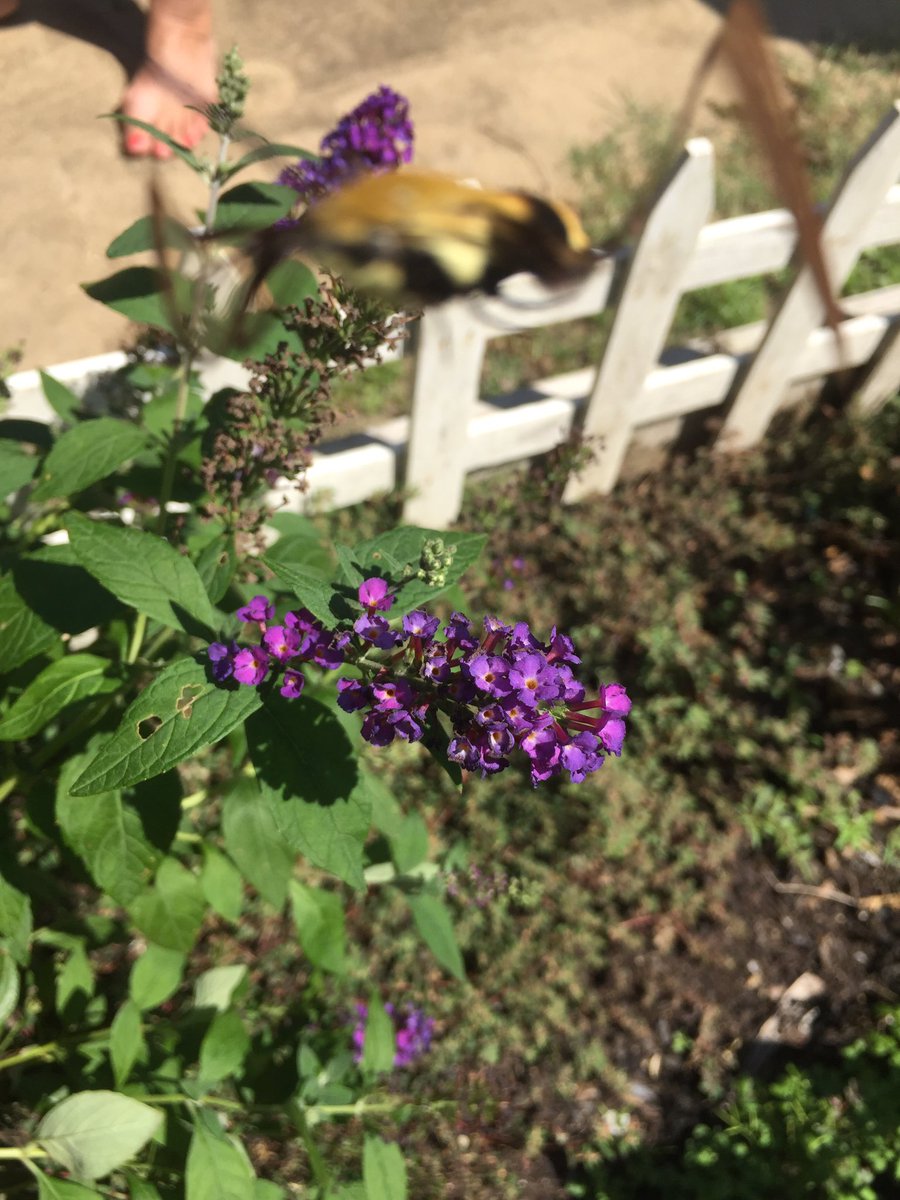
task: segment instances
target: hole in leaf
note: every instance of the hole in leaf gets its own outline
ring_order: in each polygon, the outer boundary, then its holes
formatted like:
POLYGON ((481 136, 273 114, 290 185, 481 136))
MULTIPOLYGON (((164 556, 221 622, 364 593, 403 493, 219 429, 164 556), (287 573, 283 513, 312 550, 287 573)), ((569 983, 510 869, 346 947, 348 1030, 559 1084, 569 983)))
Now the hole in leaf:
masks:
POLYGON ((190 718, 194 701, 203 691, 203 687, 197 684, 189 685, 184 686, 181 690, 175 704, 176 711, 185 719, 190 718))
POLYGON ((156 715, 144 718, 137 724, 137 730, 139 737, 143 740, 149 739, 163 724, 162 719, 156 715))

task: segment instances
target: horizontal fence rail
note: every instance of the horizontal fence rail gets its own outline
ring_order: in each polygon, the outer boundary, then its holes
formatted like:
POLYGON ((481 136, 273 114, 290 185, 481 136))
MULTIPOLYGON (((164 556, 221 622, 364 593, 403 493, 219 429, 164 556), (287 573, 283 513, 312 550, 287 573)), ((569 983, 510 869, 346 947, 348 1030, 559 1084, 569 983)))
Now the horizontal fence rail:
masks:
MULTIPOLYGON (((900 387, 900 283, 843 299, 839 337, 824 324, 824 306, 806 265, 795 261, 797 238, 792 214, 782 209, 709 223, 714 191, 714 152, 706 139, 691 140, 657 201, 632 252, 602 257, 581 284, 554 294, 524 276, 510 280, 502 296, 459 299, 427 310, 415 329, 411 354, 415 355, 411 413, 317 448, 303 495, 289 479, 280 482, 269 499, 288 508, 343 507, 398 488, 406 491, 405 518, 417 524, 442 528, 458 516, 467 474, 548 452, 581 429, 595 453, 589 468, 570 480, 564 496, 569 502, 610 491, 619 476, 627 450, 641 431, 705 410, 722 409, 725 421, 717 444, 727 451, 757 444, 792 386, 840 370, 863 367, 856 402, 861 411, 873 411, 900 387), (502 336, 598 315, 612 307, 612 321, 601 361, 488 399, 480 394, 484 360, 490 341, 502 336), (719 331, 712 350, 664 348, 680 297, 699 288, 780 271, 792 264, 797 269, 770 321, 719 331)), ((823 213, 823 252, 838 290, 864 250, 900 243, 900 105, 896 104, 857 155, 823 213)), ((41 394, 39 373, 27 370, 6 381, 12 397, 3 415, 50 422, 55 416, 41 394)), ((91 378, 125 365, 120 353, 51 368, 50 374, 81 391, 91 378)), ((210 359, 199 367, 206 390, 246 384, 244 369, 226 360, 210 359)))

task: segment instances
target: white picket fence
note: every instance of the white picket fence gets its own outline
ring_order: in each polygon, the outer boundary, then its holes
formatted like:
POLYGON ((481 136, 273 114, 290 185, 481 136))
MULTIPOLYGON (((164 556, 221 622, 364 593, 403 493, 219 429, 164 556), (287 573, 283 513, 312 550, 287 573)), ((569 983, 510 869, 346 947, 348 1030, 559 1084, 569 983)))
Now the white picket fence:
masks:
MULTIPOLYGON (((703 287, 778 271, 790 264, 797 245, 793 217, 782 209, 710 223, 714 190, 714 153, 707 139, 690 140, 631 254, 600 258, 591 275, 579 286, 549 295, 527 279, 514 279, 502 297, 460 299, 428 310, 418 324, 414 338, 415 370, 410 414, 318 448, 302 497, 287 479, 272 497, 289 506, 343 507, 401 487, 408 497, 403 514, 410 523, 443 528, 458 516, 467 474, 550 451, 581 427, 595 452, 591 465, 569 481, 564 498, 572 502, 613 488, 632 440, 655 425, 673 438, 678 417, 721 406, 724 420, 717 444, 727 450, 744 449, 758 442, 793 385, 839 370, 865 367, 855 401, 859 408, 873 410, 900 386, 900 282, 846 299, 839 340, 824 323, 824 308, 809 268, 801 263, 772 320, 720 333, 715 353, 662 354, 678 301, 684 294, 703 287), (601 363, 531 384, 516 393, 486 399, 479 394, 487 344, 499 336, 597 315, 614 303, 614 315, 601 363)), ((835 289, 845 281, 863 250, 900 242, 900 102, 896 103, 854 160, 826 209, 822 245, 835 289)), ((39 417, 39 381, 32 371, 10 378, 12 415, 39 417)), ((120 355, 50 369, 61 381, 77 386, 77 368, 95 371, 122 365, 120 355)), ((218 362, 208 368, 208 387, 235 381, 234 366, 218 362)))

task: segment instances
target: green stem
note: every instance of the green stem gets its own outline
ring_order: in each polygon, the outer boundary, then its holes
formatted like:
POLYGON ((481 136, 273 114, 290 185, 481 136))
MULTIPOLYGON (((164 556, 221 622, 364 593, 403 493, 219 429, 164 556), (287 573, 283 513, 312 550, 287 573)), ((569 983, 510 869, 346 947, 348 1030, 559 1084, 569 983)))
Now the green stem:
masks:
POLYGON ((39 1045, 26 1047, 19 1051, 0 1060, 0 1072, 30 1061, 39 1060, 49 1060, 54 1058, 61 1052, 62 1048, 58 1041, 39 1045))
POLYGON ((164 537, 167 519, 167 506, 172 497, 178 453, 180 448, 180 435, 187 409, 191 374, 193 366, 194 354, 193 347, 182 346, 184 357, 179 369, 178 386, 174 416, 169 438, 160 489, 157 533, 164 537))
POLYGON ((289 1113, 303 1141, 306 1148, 313 1177, 323 1193, 327 1191, 330 1183, 330 1173, 309 1126, 304 1108, 298 1103, 292 1102, 289 1106, 289 1113))
POLYGON ((50 1157, 37 1143, 31 1143, 23 1147, 12 1147, 0 1148, 0 1159, 14 1159, 25 1160, 50 1157))
POLYGON ((220 136, 220 142, 216 166, 211 178, 209 199, 204 224, 204 232, 208 232, 213 228, 216 217, 218 201, 223 181, 222 174, 222 169, 225 163, 231 139, 229 134, 223 132, 220 136))
POLYGON ((148 620, 146 613, 138 612, 135 621, 132 633, 132 638, 125 659, 126 664, 131 665, 135 663, 138 657, 146 631, 148 620))
MULTIPOLYGON (((55 1041, 26 1047, 19 1051, 0 1060, 0 1072, 29 1061, 53 1059, 64 1052, 67 1047, 80 1045, 84 1043, 94 1043, 108 1041, 111 1035, 111 1028, 105 1028, 83 1035, 77 1034, 55 1041)), ((145 1030, 147 1026, 141 1024, 141 1029, 145 1030)))

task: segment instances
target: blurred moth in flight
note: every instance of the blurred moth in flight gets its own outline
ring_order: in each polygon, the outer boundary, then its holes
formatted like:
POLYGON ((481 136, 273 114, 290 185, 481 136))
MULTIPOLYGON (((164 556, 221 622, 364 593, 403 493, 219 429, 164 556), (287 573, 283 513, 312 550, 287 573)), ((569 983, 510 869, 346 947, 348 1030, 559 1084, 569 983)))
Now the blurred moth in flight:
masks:
POLYGON ((295 252, 343 278, 348 284, 398 302, 434 303, 476 291, 492 294, 507 277, 526 271, 550 287, 576 282, 587 274, 597 258, 575 213, 565 205, 523 192, 482 189, 439 174, 402 169, 386 173, 363 175, 313 203, 290 227, 274 227, 257 235, 249 247, 253 269, 245 301, 249 304, 271 269, 295 252))

